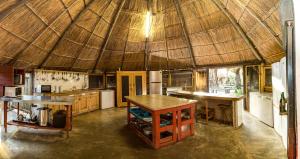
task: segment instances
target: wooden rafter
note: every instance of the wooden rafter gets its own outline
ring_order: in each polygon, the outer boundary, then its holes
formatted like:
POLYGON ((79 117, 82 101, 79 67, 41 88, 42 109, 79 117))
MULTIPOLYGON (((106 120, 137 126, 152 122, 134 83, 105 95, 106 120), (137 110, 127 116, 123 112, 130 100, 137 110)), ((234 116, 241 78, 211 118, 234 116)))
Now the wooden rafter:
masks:
MULTIPOLYGON (((259 18, 259 16, 251 9, 247 7, 247 6, 250 2, 250 0, 247 4, 247 5, 243 5, 240 1, 235 1, 238 3, 239 3, 240 6, 244 7, 244 11, 243 14, 245 11, 249 11, 247 12, 250 13, 259 23, 260 24, 265 28, 274 36, 277 43, 281 46, 282 44, 281 40, 278 36, 269 26, 263 19, 259 18)), ((243 13, 241 16, 242 18, 243 13)))
POLYGON ((123 0, 121 4, 119 6, 117 10, 117 12, 114 16, 113 21, 110 25, 110 27, 108 33, 107 32, 106 36, 104 40, 104 44, 101 47, 100 51, 97 58, 96 59, 95 64, 93 68, 93 72, 95 72, 97 66, 100 62, 103 56, 103 54, 107 46, 109 40, 111 36, 111 35, 116 23, 122 9, 124 5, 126 0, 123 0))
MULTIPOLYGON (((68 9, 68 8, 63 1, 64 0, 59 0, 60 2, 60 4, 61 2, 67 12, 68 15, 71 20, 73 21, 73 19, 69 10, 68 9)), ((74 4, 76 1, 73 2, 73 3, 74 4)))
POLYGON ((173 0, 173 1, 175 5, 176 11, 179 17, 181 26, 183 30, 184 35, 188 45, 189 52, 193 62, 193 66, 195 69, 196 65, 196 62, 193 49, 191 43, 190 36, 189 38, 186 24, 181 8, 178 0, 173 0))
MULTIPOLYGON (((146 37, 145 40, 145 45, 144 60, 144 69, 147 70, 149 65, 149 37, 146 37)), ((147 6, 148 12, 149 10, 152 15, 152 8, 151 6, 152 0, 148 0, 147 6)), ((151 26, 151 23, 150 24, 151 26)))
POLYGON ((121 70, 123 70, 124 62, 125 59, 127 46, 129 34, 131 26, 132 20, 133 19, 131 15, 130 20, 129 27, 128 28, 128 32, 126 36, 125 46, 124 49, 122 57, 121 66, 121 70))
MULTIPOLYGON (((52 53, 56 47, 63 38, 67 31, 71 27, 74 22, 75 21, 79 18, 81 14, 83 14, 81 11, 74 19, 73 22, 71 18, 71 22, 72 21, 63 32, 62 34, 52 47, 50 51, 49 51, 45 57, 38 66, 38 68, 41 68, 49 58, 52 53)), ((85 6, 82 10, 86 9, 86 7, 87 7, 94 1, 90 1, 88 5, 85 6)), ((72 3, 75 4, 75 3, 76 2, 72 3)))
POLYGON ((168 44, 166 30, 165 21, 165 17, 166 13, 164 13, 164 20, 163 18, 164 28, 163 26, 164 31, 165 43, 167 55, 167 66, 168 70, 170 70, 169 57, 169 53, 168 44))
MULTIPOLYGON (((37 39, 42 36, 45 31, 46 31, 48 27, 49 28, 57 34, 57 32, 50 27, 56 20, 57 19, 64 14, 65 10, 66 12, 68 8, 64 8, 66 9, 60 13, 62 14, 60 14, 49 24, 47 24, 45 20, 44 20, 39 16, 38 15, 38 14, 33 11, 33 9, 26 4, 24 5, 27 6, 32 13, 42 21, 43 21, 43 22, 47 27, 41 31, 38 35, 39 36, 36 36, 32 42, 28 43, 24 49, 16 54, 12 58, 8 63, 10 65, 15 65, 15 64, 19 58, 23 53, 24 52, 32 45, 33 45, 34 41, 35 43, 37 39)), ((76 1, 72 3, 72 5, 75 4, 76 1)), ((46 50, 39 48, 44 51, 46 50)))
POLYGON ((17 9, 25 4, 25 0, 21 0, 19 1, 15 1, 17 2, 6 9, 2 11, 1 10, 0 18, 0 22, 1 22, 7 17, 11 14, 15 12, 17 9))
POLYGON ((264 58, 263 60, 262 56, 256 48, 252 41, 250 41, 246 34, 241 27, 237 22, 231 13, 230 14, 226 8, 225 10, 225 6, 217 0, 212 0, 216 6, 220 9, 231 22, 234 27, 239 33, 244 40, 250 48, 255 56, 260 62, 264 63, 264 58))
MULTIPOLYGON (((216 45, 217 43, 214 42, 212 36, 207 29, 206 32, 210 41, 211 41, 213 46, 217 52, 219 56, 220 60, 221 58, 222 63, 224 63, 224 60, 222 56, 221 57, 221 52, 220 51, 216 45)), ((203 10, 208 8, 203 7, 200 3, 200 5, 203 10)), ((201 16, 200 15, 200 20, 201 18, 203 22, 204 21, 206 20, 203 20, 201 16)), ((208 9, 207 12, 209 12, 208 9)), ((217 29, 216 27, 215 29, 217 29)))
MULTIPOLYGON (((102 18, 103 20, 103 16, 99 16, 101 17, 98 17, 97 22, 92 26, 92 31, 93 29, 92 34, 91 32, 88 38, 84 43, 82 46, 75 54, 74 60, 73 60, 71 65, 69 69, 70 71, 74 66, 82 51, 90 40, 95 31, 95 29, 100 21, 102 18)), ((110 2, 106 4, 105 9, 106 7, 105 12, 107 8, 108 10, 108 6, 112 3, 112 0, 110 0, 110 2)), ((98 16, 98 14, 96 15, 98 16)))

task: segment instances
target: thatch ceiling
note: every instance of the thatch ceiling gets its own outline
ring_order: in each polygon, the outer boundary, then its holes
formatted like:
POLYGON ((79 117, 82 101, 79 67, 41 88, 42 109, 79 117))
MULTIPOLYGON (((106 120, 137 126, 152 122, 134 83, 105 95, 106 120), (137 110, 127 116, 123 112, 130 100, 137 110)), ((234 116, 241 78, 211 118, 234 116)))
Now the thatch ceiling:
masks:
POLYGON ((5 0, 0 2, 0 64, 10 64, 16 67, 29 69, 38 68, 84 71, 100 70, 105 71, 113 71, 118 69, 127 70, 142 70, 146 68, 154 70, 161 69, 180 69, 209 66, 265 62, 270 64, 279 60, 284 54, 282 47, 282 32, 280 27, 279 6, 279 0, 5 0), (144 31, 147 10, 152 10, 153 16, 149 40, 145 38, 144 31))

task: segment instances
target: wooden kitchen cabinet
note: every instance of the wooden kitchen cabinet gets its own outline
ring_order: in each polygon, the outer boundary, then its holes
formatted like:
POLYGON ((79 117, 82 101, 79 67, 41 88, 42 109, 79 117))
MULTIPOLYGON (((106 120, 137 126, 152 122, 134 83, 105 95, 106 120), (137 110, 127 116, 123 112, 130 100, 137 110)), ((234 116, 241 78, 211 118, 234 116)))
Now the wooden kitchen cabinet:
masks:
POLYGON ((84 112, 88 112, 88 108, 86 95, 81 95, 80 99, 80 103, 79 101, 80 105, 79 112, 84 113, 84 112))
MULTIPOLYGON (((100 94, 98 90, 95 90, 91 91, 87 90, 87 91, 74 92, 57 94, 53 93, 47 95, 60 96, 67 96, 69 95, 74 96, 74 103, 72 107, 72 112, 73 116, 75 116, 84 113, 96 110, 100 108, 100 104, 99 99, 100 98, 99 94, 100 94)), ((60 106, 55 106, 51 105, 48 107, 52 108, 53 112, 54 112, 58 110, 64 110, 65 108, 65 106, 64 105, 60 106)))
POLYGON ((93 111, 94 110, 99 109, 99 92, 96 92, 92 93, 88 95, 87 96, 87 103, 89 111, 93 111))
POLYGON ((146 83, 146 72, 144 71, 117 71, 117 103, 118 107, 128 106, 127 105, 125 97, 126 96, 141 95, 145 95, 147 94, 146 83))

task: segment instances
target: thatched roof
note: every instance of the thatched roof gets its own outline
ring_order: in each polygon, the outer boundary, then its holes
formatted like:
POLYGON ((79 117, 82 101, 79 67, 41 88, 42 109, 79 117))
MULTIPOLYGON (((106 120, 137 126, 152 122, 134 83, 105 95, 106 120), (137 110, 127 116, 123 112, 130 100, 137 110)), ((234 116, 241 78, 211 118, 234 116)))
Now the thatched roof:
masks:
POLYGON ((280 27, 279 6, 279 0, 5 0, 0 2, 0 64, 10 64, 16 67, 29 69, 38 68, 84 71, 90 71, 94 70, 109 71, 120 69, 124 70, 163 69, 180 69, 221 65, 227 65, 264 62, 269 63, 275 62, 285 55, 282 46, 282 31, 280 27), (153 17, 149 40, 145 38, 144 31, 147 10, 152 10, 153 17))

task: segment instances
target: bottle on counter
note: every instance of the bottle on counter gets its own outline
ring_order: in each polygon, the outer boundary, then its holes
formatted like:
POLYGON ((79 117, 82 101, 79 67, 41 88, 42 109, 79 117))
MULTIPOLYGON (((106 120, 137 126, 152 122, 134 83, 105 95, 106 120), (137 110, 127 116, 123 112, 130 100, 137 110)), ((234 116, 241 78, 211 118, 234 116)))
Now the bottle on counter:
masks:
POLYGON ((284 92, 281 93, 280 104, 280 111, 281 113, 286 112, 286 102, 287 104, 284 94, 284 92))

